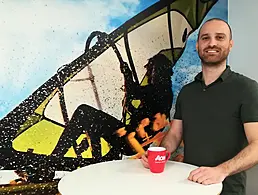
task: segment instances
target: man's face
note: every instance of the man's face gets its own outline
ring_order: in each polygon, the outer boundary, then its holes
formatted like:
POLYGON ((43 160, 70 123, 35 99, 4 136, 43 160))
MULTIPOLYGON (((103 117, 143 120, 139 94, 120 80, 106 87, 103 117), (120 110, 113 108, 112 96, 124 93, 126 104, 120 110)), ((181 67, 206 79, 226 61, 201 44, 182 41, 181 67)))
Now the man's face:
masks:
POLYGON ((233 45, 233 42, 230 37, 230 31, 228 27, 225 23, 221 21, 214 20, 206 23, 201 29, 198 40, 196 46, 199 56, 203 64, 203 65, 210 66, 215 66, 219 65, 226 60, 231 49, 233 45))

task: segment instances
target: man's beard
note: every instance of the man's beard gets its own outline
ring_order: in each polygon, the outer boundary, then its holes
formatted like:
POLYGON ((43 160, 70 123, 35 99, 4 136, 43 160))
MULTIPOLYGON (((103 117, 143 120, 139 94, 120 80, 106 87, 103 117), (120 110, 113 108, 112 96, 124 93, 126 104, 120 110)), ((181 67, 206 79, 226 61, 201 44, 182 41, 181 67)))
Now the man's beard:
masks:
MULTIPOLYGON (((226 61, 227 58, 229 53, 229 48, 227 48, 227 49, 223 51, 219 49, 219 53, 220 52, 222 53, 214 58, 216 59, 209 59, 213 57, 211 56, 207 56, 203 54, 203 56, 199 51, 198 53, 202 63, 205 66, 217 66, 221 65, 224 61, 226 61)), ((204 52, 208 49, 204 49, 203 53, 206 53, 204 52)), ((216 49, 214 48, 207 48, 210 49, 216 49)))

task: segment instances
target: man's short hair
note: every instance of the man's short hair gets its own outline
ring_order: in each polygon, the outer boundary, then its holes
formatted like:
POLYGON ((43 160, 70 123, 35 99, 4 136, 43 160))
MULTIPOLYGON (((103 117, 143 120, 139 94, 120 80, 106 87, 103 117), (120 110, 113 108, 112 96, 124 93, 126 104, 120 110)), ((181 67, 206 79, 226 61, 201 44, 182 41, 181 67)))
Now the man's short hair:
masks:
POLYGON ((229 24, 228 24, 229 23, 224 20, 219 18, 212 18, 210 19, 209 19, 203 23, 203 24, 199 30, 198 35, 198 39, 196 40, 199 40, 200 33, 202 28, 204 25, 205 24, 208 22, 213 21, 215 20, 225 22, 223 23, 227 24, 228 28, 229 28, 230 34, 230 40, 232 40, 232 30, 229 24))

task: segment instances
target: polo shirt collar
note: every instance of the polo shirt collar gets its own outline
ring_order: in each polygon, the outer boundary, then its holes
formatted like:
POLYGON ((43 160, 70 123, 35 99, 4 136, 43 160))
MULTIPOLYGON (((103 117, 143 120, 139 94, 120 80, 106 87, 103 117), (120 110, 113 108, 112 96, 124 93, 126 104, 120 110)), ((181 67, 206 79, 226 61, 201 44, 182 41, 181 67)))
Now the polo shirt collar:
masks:
MULTIPOLYGON (((225 81, 232 72, 230 67, 231 66, 227 65, 225 70, 223 72, 218 79, 222 79, 220 80, 225 81)), ((199 81, 203 81, 202 76, 202 72, 198 73, 195 77, 195 80, 199 81)))

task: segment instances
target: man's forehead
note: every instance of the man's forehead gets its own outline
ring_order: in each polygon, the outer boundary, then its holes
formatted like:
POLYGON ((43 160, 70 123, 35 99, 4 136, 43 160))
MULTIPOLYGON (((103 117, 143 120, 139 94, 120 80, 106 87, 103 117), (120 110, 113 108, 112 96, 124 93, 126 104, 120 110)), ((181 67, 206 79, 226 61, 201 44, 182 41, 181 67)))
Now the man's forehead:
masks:
POLYGON ((230 32, 229 28, 226 23, 225 23, 221 21, 213 20, 215 21, 210 21, 204 24, 200 30, 200 36, 202 36, 204 34, 223 34, 227 35, 231 33, 230 32))

